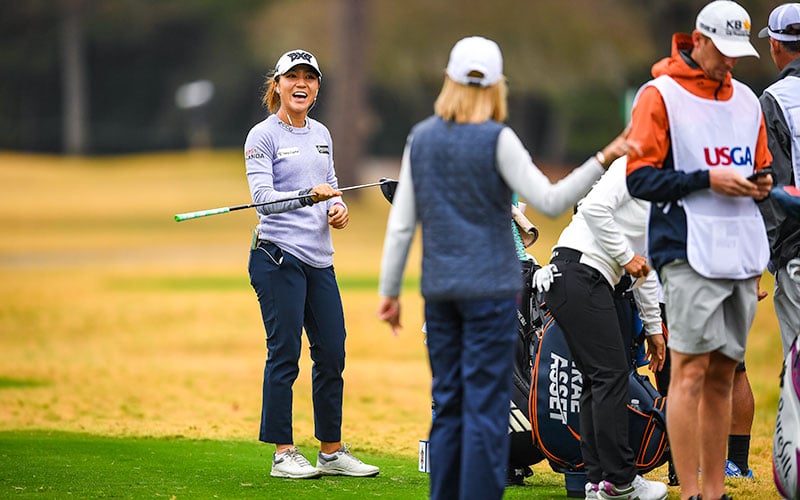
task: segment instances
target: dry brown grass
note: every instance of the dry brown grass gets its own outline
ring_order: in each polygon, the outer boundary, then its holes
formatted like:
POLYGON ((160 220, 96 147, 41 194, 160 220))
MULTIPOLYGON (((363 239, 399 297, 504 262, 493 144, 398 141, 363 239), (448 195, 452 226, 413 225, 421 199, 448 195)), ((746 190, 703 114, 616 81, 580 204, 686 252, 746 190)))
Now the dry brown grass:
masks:
MULTIPOLYGON (((112 435, 177 436, 219 439, 256 439, 260 413, 260 388, 264 357, 263 330, 255 297, 249 287, 246 268, 250 233, 256 217, 250 210, 179 223, 171 220, 174 213, 244 203, 249 199, 243 168, 237 153, 213 153, 149 155, 80 160, 49 156, 0 154, 0 337, 0 382, 0 430, 53 429, 112 435)), ((376 189, 362 191, 359 200, 350 197, 351 226, 335 235, 336 269, 342 283, 348 329, 344 437, 358 447, 415 456, 417 440, 426 435, 430 418, 430 374, 420 331, 422 304, 416 289, 404 292, 404 333, 396 338, 376 319, 377 289, 356 284, 376 280, 388 206, 376 189)), ((781 362, 774 310, 769 299, 760 305, 746 358, 757 404, 751 459, 757 482, 730 482, 729 490, 740 498, 773 496, 770 454, 781 362)), ((310 402, 310 364, 304 355, 295 404, 296 441, 311 443, 313 436, 310 402)), ((551 221, 528 210, 543 234, 532 253, 546 263, 550 248, 570 214, 551 221)), ((406 275, 418 275, 418 249, 415 245, 406 275)), ((539 464, 536 473, 547 473, 547 465, 539 464)), ((454 247, 473 243, 454 240, 454 247)), ((769 276, 762 285, 771 291, 769 276)))

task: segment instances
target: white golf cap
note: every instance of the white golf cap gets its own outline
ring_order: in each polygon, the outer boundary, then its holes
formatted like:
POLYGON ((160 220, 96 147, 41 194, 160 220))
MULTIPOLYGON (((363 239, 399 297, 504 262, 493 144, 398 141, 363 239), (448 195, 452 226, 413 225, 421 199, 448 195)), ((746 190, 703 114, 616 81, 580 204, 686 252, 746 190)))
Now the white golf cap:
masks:
POLYGON ((769 37, 779 41, 789 42, 796 41, 800 41, 800 3, 786 3, 775 8, 770 14, 768 26, 762 29, 757 36, 760 38, 765 38, 769 37))
POLYGON ((715 0, 705 6, 699 13, 696 20, 696 29, 703 34, 711 39, 718 50, 725 56, 735 58, 750 56, 760 57, 758 53, 749 40, 751 25, 751 20, 745 9, 735 2, 730 0, 715 0))
POLYGON ((460 84, 483 87, 489 87, 500 81, 503 76, 503 61, 500 49, 496 42, 480 36, 473 36, 459 40, 452 48, 446 72, 451 79, 460 84))
POLYGON ((322 74, 316 59, 311 53, 300 49, 296 49, 287 52, 280 57, 277 62, 275 68, 275 76, 282 75, 298 65, 305 64, 311 66, 321 78, 322 74))

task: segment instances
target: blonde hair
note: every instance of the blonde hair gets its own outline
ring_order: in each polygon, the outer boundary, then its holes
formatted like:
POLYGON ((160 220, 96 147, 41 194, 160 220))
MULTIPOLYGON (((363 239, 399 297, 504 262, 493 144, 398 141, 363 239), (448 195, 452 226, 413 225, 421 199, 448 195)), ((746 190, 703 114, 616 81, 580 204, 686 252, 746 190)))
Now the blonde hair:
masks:
POLYGON ((268 109, 270 113, 276 113, 280 106, 280 97, 277 91, 276 93, 277 78, 274 71, 272 71, 265 77, 264 84, 266 88, 262 97, 262 104, 268 109))
POLYGON ((445 75, 443 86, 434 104, 434 112, 443 119, 460 123, 480 123, 491 119, 502 123, 507 118, 508 110, 507 100, 508 90, 506 82, 504 78, 497 83, 489 87, 479 87, 460 84, 452 80, 449 76, 445 75))

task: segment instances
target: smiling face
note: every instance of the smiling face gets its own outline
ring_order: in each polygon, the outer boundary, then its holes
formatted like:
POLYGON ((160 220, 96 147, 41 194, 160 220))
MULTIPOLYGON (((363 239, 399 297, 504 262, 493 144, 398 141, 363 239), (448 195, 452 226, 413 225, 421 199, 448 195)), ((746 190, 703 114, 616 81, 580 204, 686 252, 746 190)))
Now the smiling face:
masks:
POLYGON ((316 99, 320 86, 320 80, 316 71, 309 65, 301 64, 291 69, 278 77, 277 84, 281 104, 277 115, 283 119, 288 116, 290 125, 302 126, 308 111, 316 99))

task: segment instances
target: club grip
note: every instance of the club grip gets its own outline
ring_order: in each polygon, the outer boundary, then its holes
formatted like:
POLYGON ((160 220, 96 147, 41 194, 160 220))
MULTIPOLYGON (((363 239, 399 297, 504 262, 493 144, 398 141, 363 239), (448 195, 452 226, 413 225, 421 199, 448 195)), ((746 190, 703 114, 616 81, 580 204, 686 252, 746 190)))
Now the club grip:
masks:
POLYGON ((176 222, 180 222, 186 220, 202 217, 226 213, 230 211, 230 207, 221 207, 223 208, 218 208, 198 211, 179 214, 175 214, 174 218, 176 222))

